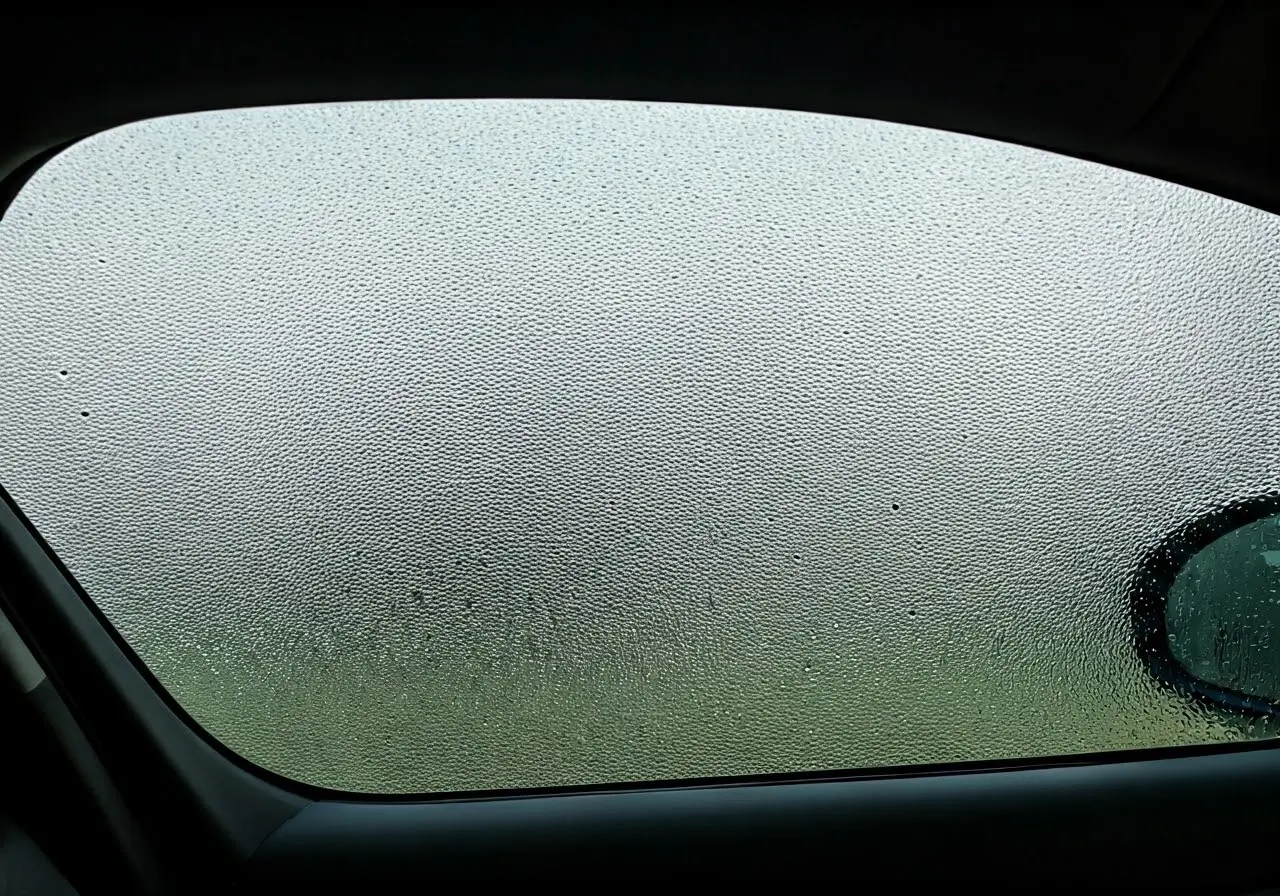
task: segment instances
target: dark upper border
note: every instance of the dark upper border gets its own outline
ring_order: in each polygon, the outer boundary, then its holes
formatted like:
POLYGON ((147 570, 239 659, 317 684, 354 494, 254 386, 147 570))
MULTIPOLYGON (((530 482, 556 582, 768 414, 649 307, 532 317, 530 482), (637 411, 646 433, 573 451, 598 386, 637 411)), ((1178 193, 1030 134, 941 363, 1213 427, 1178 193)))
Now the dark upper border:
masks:
POLYGON ((1162 178, 1272 211, 1280 211, 1280 53, 1280 5, 1270 0, 1169 0, 1154 2, 1003 4, 902 1, 819 11, 612 8, 565 14, 552 9, 488 11, 438 7, 394 14, 365 10, 329 15, 315 9, 305 16, 105 16, 14 19, 0 65, 9 90, 0 94, 0 178, 49 149, 108 128, 150 117, 236 107, 379 99, 496 97, 621 99, 767 107, 878 119, 966 133, 1058 152, 1162 178))
POLYGON ((1129 595, 1134 648, 1151 675, 1179 693, 1197 700, 1255 716, 1280 716, 1280 703, 1215 685, 1193 676, 1173 656, 1168 639, 1166 612, 1168 594, 1179 572, 1194 555, 1225 534, 1266 516, 1280 513, 1280 490, 1263 493, 1216 508, 1197 516, 1170 533, 1140 559, 1133 573, 1129 595))

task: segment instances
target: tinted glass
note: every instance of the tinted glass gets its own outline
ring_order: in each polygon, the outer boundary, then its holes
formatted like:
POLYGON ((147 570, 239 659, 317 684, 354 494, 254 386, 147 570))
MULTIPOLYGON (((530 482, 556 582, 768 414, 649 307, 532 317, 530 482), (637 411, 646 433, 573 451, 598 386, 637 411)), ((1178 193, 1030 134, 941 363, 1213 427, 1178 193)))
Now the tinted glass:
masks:
POLYGON ((1280 516, 1267 516, 1224 534, 1191 557, 1178 573, 1169 592, 1165 615, 1168 640, 1172 657, 1196 678, 1238 693, 1280 702, 1280 516))

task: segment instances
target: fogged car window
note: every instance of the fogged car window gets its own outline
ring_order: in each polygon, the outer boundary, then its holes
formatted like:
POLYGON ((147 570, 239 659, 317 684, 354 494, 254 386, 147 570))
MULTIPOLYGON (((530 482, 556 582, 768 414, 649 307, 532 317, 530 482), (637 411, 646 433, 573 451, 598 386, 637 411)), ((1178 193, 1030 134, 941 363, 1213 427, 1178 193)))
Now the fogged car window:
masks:
POLYGON ((1203 193, 1039 151, 911 127, 782 111, 602 102, 464 101, 339 105, 218 112, 146 121, 90 137, 50 161, 24 188, 0 225, 0 482, 181 707, 214 736, 252 762, 301 781, 354 791, 405 792, 542 786, 1011 758, 1240 739, 1266 733, 1245 719, 1189 701, 1154 681, 1133 649, 1124 596, 1135 559, 1188 516, 1280 484, 1280 301, 1277 218, 1203 193))

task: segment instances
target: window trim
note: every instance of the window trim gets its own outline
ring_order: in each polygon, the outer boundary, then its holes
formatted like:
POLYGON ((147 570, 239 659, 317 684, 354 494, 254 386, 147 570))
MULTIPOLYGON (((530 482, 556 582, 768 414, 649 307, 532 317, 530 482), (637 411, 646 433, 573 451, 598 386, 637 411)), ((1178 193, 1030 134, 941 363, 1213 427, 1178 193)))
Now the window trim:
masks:
MULTIPOLYGON (((712 837, 720 854, 737 853, 748 872, 775 862, 788 875, 847 873, 852 877, 928 880, 986 872, 1001 880, 1022 869, 1043 877, 1047 862, 1062 879, 1089 880, 1113 869, 1118 880, 1179 883, 1203 879, 1217 887, 1273 884, 1271 863, 1250 858, 1270 854, 1275 828, 1266 808, 1280 796, 1280 739, 982 763, 556 789, 527 792, 373 795, 332 792, 274 776, 229 751, 186 716, 69 574, 7 494, 0 487, 0 603, 69 706, 137 814, 172 880, 188 880, 194 868, 212 892, 224 880, 270 885, 273 879, 294 885, 307 876, 328 885, 390 877, 420 884, 448 864, 474 876, 476 858, 499 859, 532 842, 546 863, 563 868, 610 861, 614 870, 641 857, 710 869, 713 861, 698 849, 712 837), (1168 847, 1190 842, 1203 854, 1243 856, 1239 862, 1178 863, 1168 847), (642 835, 638 842, 582 854, 608 836, 612 823, 642 835), (922 862, 921 833, 936 833, 922 862)), ((24 179, 65 146, 56 148, 24 171, 24 179)))

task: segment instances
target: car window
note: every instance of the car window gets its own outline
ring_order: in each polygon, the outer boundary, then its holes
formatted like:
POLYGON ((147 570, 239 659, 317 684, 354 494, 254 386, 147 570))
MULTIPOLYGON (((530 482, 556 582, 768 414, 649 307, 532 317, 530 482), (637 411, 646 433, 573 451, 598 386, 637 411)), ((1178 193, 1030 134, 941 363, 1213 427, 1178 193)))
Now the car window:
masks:
POLYGON ((396 793, 590 784, 1014 758, 1240 740, 1274 733, 1254 718, 1209 706, 1155 680, 1135 650, 1125 598, 1139 557, 1186 518, 1280 484, 1279 241, 1275 216, 1180 186, 1036 150, 896 124, 774 110, 590 101, 419 101, 233 110, 142 121, 79 141, 36 172, 0 222, 0 483, 150 670, 198 725, 245 759, 295 780, 353 792, 396 793))

